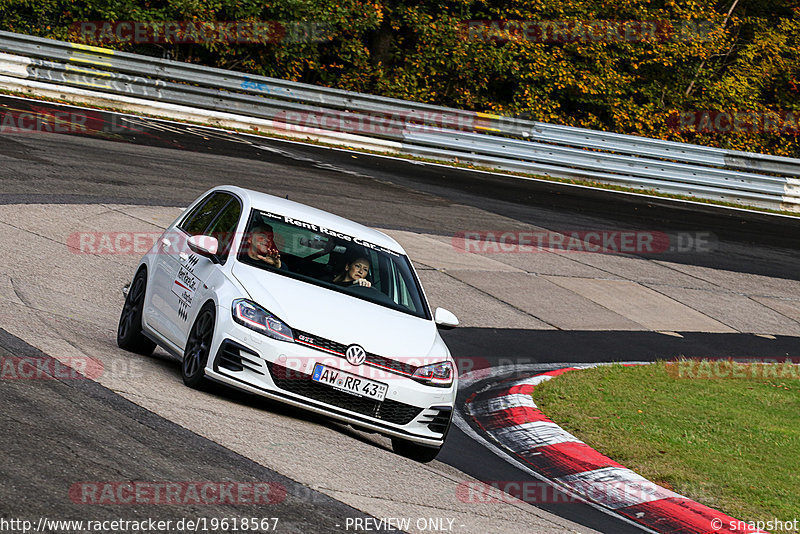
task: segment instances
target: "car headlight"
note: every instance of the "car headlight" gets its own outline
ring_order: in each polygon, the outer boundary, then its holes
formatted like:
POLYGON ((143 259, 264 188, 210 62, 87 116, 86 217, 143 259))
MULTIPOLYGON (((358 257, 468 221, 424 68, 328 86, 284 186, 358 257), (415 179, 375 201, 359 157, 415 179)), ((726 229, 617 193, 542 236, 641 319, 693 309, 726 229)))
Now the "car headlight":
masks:
POLYGON ((290 342, 294 342, 294 338, 292 330, 284 323, 268 311, 249 300, 245 299, 235 299, 232 305, 232 317, 238 323, 246 327, 277 340, 290 342))
POLYGON ((419 368, 413 373, 412 378, 428 385, 439 387, 448 387, 453 383, 454 375, 454 371, 452 363, 448 361, 429 365, 419 368))

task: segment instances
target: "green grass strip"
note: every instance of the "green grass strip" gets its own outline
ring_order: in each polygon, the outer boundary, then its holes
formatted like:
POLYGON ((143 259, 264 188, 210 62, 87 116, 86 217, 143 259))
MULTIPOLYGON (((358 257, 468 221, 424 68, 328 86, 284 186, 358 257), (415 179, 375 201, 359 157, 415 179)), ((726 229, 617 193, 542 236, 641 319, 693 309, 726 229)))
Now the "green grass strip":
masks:
POLYGON ((637 366, 613 365, 566 373, 538 386, 533 395, 535 401, 548 417, 592 447, 652 481, 744 521, 792 520, 800 517, 800 368, 790 363, 764 364, 739 364, 728 361, 683 360, 676 362, 637 366))

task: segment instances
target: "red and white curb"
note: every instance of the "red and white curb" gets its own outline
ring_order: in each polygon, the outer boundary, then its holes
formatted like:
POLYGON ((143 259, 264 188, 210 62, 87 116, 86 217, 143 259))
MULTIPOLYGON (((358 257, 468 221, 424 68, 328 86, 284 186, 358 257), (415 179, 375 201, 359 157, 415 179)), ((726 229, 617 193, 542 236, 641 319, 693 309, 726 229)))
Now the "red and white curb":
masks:
POLYGON ((569 367, 542 373, 526 379, 505 383, 471 395, 466 402, 466 412, 484 433, 512 455, 559 488, 656 532, 672 534, 709 534, 718 532, 755 533, 765 532, 649 481, 593 449, 546 417, 533 401, 532 394, 536 386, 553 377, 578 368, 569 367))

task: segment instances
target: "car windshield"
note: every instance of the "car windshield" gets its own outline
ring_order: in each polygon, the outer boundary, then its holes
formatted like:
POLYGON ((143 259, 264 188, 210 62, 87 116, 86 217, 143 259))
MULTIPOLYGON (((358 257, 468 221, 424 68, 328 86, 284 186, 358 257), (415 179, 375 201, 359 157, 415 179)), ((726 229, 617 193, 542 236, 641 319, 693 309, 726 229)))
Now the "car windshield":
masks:
POLYGON ((406 256, 369 242, 307 222, 254 209, 251 214, 238 256, 238 261, 290 277, 422 318, 430 319, 430 314, 421 292, 419 284, 406 256))

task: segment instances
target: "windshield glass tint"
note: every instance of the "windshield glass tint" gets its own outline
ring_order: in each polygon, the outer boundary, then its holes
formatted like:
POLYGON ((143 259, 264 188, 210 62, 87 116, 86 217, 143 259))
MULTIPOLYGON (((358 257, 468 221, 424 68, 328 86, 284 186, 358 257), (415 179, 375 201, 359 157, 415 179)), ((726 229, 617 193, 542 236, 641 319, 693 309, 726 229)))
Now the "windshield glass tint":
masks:
POLYGON ((419 317, 429 319, 430 315, 407 257, 366 241, 321 227, 315 224, 265 212, 253 210, 244 236, 238 259, 245 263, 330 289, 419 317))

